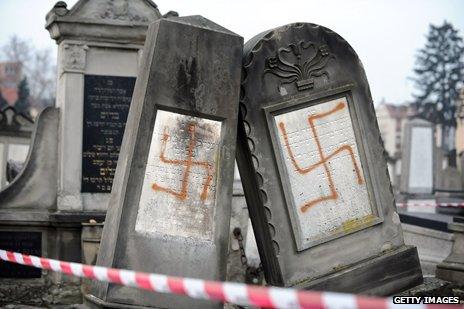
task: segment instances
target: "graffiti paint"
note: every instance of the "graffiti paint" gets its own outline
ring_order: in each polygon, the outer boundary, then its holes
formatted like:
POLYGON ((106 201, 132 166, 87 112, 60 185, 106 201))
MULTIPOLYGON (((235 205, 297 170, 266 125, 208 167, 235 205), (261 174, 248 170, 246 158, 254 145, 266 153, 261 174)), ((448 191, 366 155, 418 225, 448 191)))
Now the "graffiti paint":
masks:
POLYGON ((135 229, 138 233, 191 237, 208 240, 212 240, 214 208, 216 200, 216 179, 221 131, 221 122, 164 111, 158 111, 147 161, 135 229))
POLYGON ((193 153, 197 144, 195 134, 197 123, 192 122, 188 124, 188 132, 190 136, 188 144, 187 159, 185 160, 173 159, 175 160, 166 159, 165 155, 167 143, 169 139, 166 126, 163 136, 162 143, 162 149, 159 158, 161 162, 168 164, 176 165, 185 167, 182 178, 181 191, 177 192, 172 189, 160 186, 156 182, 152 186, 153 191, 159 191, 168 193, 181 200, 185 200, 188 198, 187 189, 188 191, 190 173, 193 166, 199 166, 205 168, 207 172, 206 180, 203 185, 203 189, 200 196, 200 200, 205 201, 207 197, 209 187, 213 177, 213 165, 210 163, 205 161, 201 162, 193 160, 193 153))
POLYGON ((287 185, 293 214, 292 224, 302 240, 303 246, 328 237, 342 230, 345 222, 364 222, 363 218, 374 215, 372 209, 360 158, 348 105, 346 98, 340 98, 274 116, 279 147, 285 171, 284 176, 288 177, 287 185))
POLYGON ((315 121, 328 116, 347 107, 344 102, 339 102, 333 109, 323 113, 310 116, 308 116, 308 120, 315 143, 316 143, 319 156, 319 161, 306 168, 301 168, 297 162, 288 141, 288 136, 283 122, 278 123, 283 138, 285 142, 285 146, 292 163, 298 173, 303 174, 309 173, 317 167, 321 165, 323 166, 327 178, 330 191, 330 195, 320 197, 314 200, 307 202, 301 207, 301 211, 304 212, 312 206, 326 200, 336 200, 338 196, 333 180, 331 172, 328 166, 328 162, 337 155, 342 152, 346 152, 350 155, 353 165, 354 166, 358 184, 363 184, 363 179, 360 173, 360 170, 354 156, 353 148, 349 145, 343 145, 338 148, 329 155, 325 155, 321 145, 321 142, 317 133, 315 125, 315 121))

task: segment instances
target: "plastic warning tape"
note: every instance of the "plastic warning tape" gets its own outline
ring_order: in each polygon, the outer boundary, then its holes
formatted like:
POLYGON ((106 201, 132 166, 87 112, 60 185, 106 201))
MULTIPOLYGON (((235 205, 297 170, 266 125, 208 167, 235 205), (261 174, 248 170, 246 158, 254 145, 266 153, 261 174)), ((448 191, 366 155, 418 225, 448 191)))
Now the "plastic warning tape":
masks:
MULTIPOLYGON (((0 250, 0 259, 11 262, 80 277, 163 293, 168 293, 188 296, 192 298, 226 302, 244 306, 254 306, 268 308, 316 308, 320 309, 327 308, 359 309, 378 308, 407 308, 407 305, 395 305, 390 298, 359 297, 355 295, 329 292, 317 292, 303 291, 289 288, 267 287, 260 287, 238 283, 211 281, 138 272, 127 270, 93 266, 38 257, 8 251, 0 250)), ((413 308, 422 309, 437 309, 464 308, 464 306, 456 305, 429 305, 415 304, 413 308)))
POLYGON ((409 202, 407 203, 396 203, 397 207, 406 207, 410 206, 415 207, 419 206, 424 207, 447 207, 464 208, 464 203, 431 203, 421 202, 423 203, 417 202, 409 202))

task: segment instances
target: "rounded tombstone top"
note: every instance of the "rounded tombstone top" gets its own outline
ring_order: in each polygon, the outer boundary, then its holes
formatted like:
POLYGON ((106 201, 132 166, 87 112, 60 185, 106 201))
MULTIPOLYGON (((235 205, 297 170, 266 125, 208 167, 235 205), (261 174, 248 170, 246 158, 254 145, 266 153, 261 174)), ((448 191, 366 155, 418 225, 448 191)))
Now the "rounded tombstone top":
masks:
POLYGON ((245 76, 254 75, 246 80, 251 82, 250 88, 255 89, 252 93, 248 93, 250 99, 256 95, 256 100, 271 101, 294 95, 313 93, 325 89, 334 88, 348 84, 362 85, 366 96, 371 100, 367 81, 363 67, 355 51, 341 36, 329 29, 322 26, 310 23, 293 23, 258 34, 244 45, 244 66, 245 76))
POLYGON ((394 199, 378 125, 365 71, 355 51, 340 35, 322 26, 309 23, 293 23, 261 33, 247 42, 244 47, 238 135, 238 165, 243 178, 245 195, 253 197, 250 209, 256 233, 260 249, 267 282, 276 285, 308 287, 315 286, 313 278, 323 278, 335 271, 325 257, 320 255, 321 249, 335 252, 341 246, 361 245, 349 255, 338 255, 335 262, 345 266, 378 256, 389 242, 395 247, 403 244, 399 225, 391 221, 395 210, 394 199), (393 231, 385 238, 385 230, 393 231))

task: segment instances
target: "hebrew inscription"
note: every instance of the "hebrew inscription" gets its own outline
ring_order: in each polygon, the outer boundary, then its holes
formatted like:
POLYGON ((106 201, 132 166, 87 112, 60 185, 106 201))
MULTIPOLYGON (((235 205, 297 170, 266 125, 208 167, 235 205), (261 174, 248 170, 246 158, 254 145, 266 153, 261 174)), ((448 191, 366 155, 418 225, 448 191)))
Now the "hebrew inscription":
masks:
POLYGON ((82 178, 81 191, 95 193, 107 193, 111 192, 112 184, 116 168, 126 122, 129 110, 135 82, 135 77, 126 77, 85 75, 84 102, 83 142, 82 151, 82 178))
POLYGON ((214 207, 216 199, 216 178, 221 129, 221 122, 210 120, 158 110, 150 147, 135 228, 137 232, 144 233, 166 234, 171 236, 192 237, 207 240, 212 240, 214 207))
MULTIPOLYGON (((17 252, 29 255, 33 255, 42 256, 42 232, 22 231, 0 231, 0 249, 17 252)), ((28 266, 21 265, 3 261, 0 261, 0 278, 41 278, 42 272, 40 269, 28 266)))
POLYGON ((297 233, 303 247, 341 232, 345 232, 374 218, 364 177, 346 98, 342 98, 274 116, 278 136, 278 140, 284 167, 289 178, 288 183, 290 188, 293 205, 294 229, 297 233))

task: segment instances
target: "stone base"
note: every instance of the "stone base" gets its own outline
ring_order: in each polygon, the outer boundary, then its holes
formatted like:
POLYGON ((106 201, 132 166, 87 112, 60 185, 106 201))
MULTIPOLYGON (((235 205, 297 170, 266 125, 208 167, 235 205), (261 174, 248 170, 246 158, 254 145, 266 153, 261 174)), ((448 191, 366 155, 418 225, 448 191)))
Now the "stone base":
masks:
MULTIPOLYGON (((86 294, 83 298, 83 307, 89 309, 101 309, 105 308, 120 309, 126 308, 131 309, 150 309, 173 308, 214 308, 216 309, 223 308, 224 305, 221 302, 215 301, 194 299, 187 296, 182 296, 178 295, 173 297, 184 298, 186 305, 181 306, 171 303, 164 305, 166 306, 161 307, 142 305, 127 304, 122 301, 118 302, 106 301, 92 294, 86 294)), ((151 292, 155 294, 157 292, 151 292)))
MULTIPOLYGON (((454 192, 450 193, 446 192, 436 192, 436 202, 439 203, 464 203, 464 193, 454 192)), ((437 207, 437 212, 440 213, 455 216, 463 216, 464 214, 464 208, 456 207, 444 207, 441 206, 437 207)))
POLYGON ((437 265, 436 276, 441 279, 453 282, 460 284, 464 284, 464 218, 457 217, 453 218, 453 223, 447 224, 450 231, 454 232, 454 236, 455 240, 452 250, 449 256, 441 263, 437 265))
MULTIPOLYGON (((92 219, 104 221, 104 213, 75 212, 71 213, 55 212, 38 212, 12 209, 0 211, 0 233, 40 233, 40 243, 36 244, 40 250, 36 252, 31 252, 26 248, 22 247, 22 243, 18 243, 14 248, 6 247, 1 249, 13 250, 29 254, 38 255, 49 258, 72 262, 81 262, 82 251, 81 240, 82 222, 87 222, 92 219)), ((76 304, 82 302, 81 282, 80 278, 44 270, 36 276, 25 276, 17 271, 2 275, 10 278, 0 278, 0 307, 7 304, 38 306, 52 306, 76 304)), ((0 247, 5 244, 0 243, 0 247)))
POLYGON ((90 309, 109 308, 119 308, 124 309, 122 308, 135 309, 153 309, 154 307, 137 306, 125 304, 114 303, 106 302, 90 294, 88 294, 84 296, 84 305, 85 307, 90 309))
POLYGON ((417 249, 411 246, 404 246, 394 251, 388 252, 382 255, 359 263, 346 269, 333 274, 322 277, 300 286, 298 286, 306 289, 361 294, 367 295, 386 296, 394 294, 422 283, 423 279, 418 256, 417 249))
POLYGON ((81 287, 79 283, 71 282, 54 283, 49 277, 44 276, 44 278, 36 279, 0 279, 0 306, 7 305, 12 305, 16 306, 21 305, 47 307, 47 308, 59 305, 69 305, 83 302, 82 301, 81 287))
POLYGON ((421 265, 423 276, 435 276, 436 269, 437 265, 443 261, 450 253, 454 242, 453 234, 448 232, 437 230, 415 225, 406 224, 402 224, 405 245, 413 245, 417 248, 421 265))
POLYGON ((450 263, 444 262, 438 265, 437 266, 436 273, 436 277, 447 281, 461 283, 459 284, 464 284, 464 264, 450 263))

